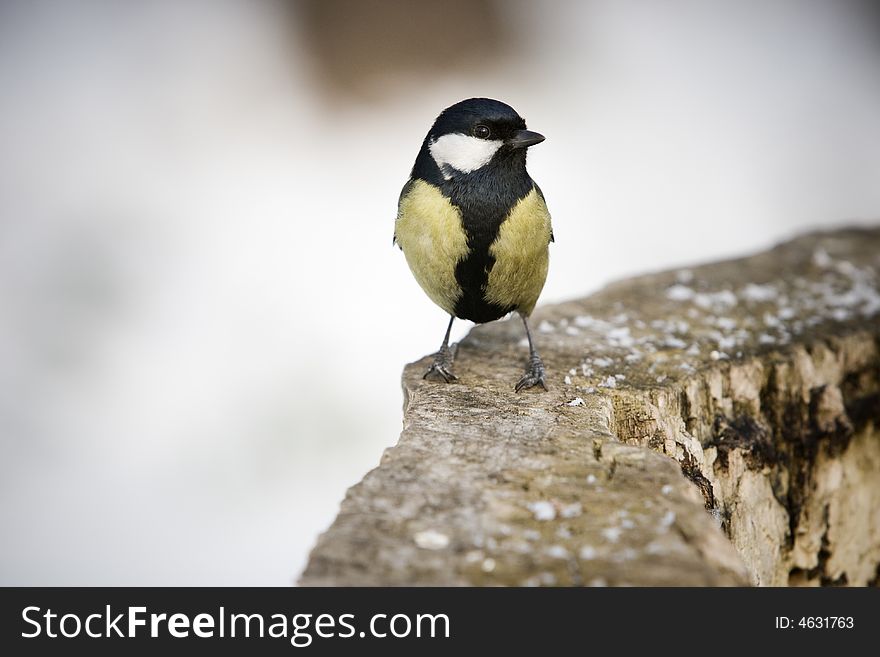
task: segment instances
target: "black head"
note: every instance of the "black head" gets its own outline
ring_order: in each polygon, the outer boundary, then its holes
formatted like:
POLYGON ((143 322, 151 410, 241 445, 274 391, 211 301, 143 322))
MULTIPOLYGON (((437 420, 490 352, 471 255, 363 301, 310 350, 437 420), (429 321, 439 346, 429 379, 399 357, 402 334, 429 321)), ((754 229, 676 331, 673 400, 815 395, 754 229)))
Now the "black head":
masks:
POLYGON ((429 133, 429 137, 436 138, 448 134, 463 134, 485 139, 507 138, 515 132, 526 128, 525 120, 511 107, 503 102, 486 98, 472 98, 457 103, 444 110, 436 120, 429 133))
POLYGON ((543 135, 526 130, 526 122, 511 106, 496 100, 485 98, 471 98, 450 106, 439 115, 425 139, 413 170, 413 177, 419 177, 434 182, 446 180, 478 170, 492 163, 496 165, 525 168, 525 149, 544 140, 543 135))

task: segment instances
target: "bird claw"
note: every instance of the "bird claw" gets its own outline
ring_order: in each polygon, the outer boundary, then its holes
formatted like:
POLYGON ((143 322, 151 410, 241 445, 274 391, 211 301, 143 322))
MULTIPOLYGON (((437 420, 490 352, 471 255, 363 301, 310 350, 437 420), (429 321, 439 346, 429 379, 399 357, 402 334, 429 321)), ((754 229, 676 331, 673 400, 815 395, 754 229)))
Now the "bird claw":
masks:
POLYGON ((526 372, 516 385, 514 390, 517 392, 540 385, 546 391, 548 390, 545 379, 545 369, 542 360, 535 354, 530 358, 529 367, 526 372))
POLYGON ((442 379, 446 384, 458 380, 458 377, 452 372, 453 356, 449 349, 441 349, 435 356, 434 362, 423 376, 425 380, 431 377, 435 380, 439 380, 438 377, 442 379))
POLYGON ((449 383, 458 379, 458 377, 452 373, 448 367, 440 363, 434 362, 423 376, 423 379, 428 379, 433 376, 433 380, 438 380, 437 377, 441 378, 445 383, 449 383))

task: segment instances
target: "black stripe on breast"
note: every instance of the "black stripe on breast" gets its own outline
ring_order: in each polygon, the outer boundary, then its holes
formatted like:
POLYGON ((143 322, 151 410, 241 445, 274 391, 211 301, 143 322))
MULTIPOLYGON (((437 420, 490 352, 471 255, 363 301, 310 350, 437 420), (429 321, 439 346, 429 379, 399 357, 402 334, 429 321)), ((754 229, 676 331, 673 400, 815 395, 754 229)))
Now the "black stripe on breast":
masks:
POLYGON ((490 247, 497 237, 500 228, 513 206, 533 189, 534 183, 525 171, 525 151, 516 151, 509 157, 498 158, 488 165, 469 174, 457 176, 441 185, 441 190, 461 212, 463 225, 466 233, 469 255, 457 264, 455 275, 462 292, 455 308, 456 317, 482 323, 498 319, 516 309, 487 302, 484 297, 489 275, 495 263, 495 259, 489 252, 490 247))
POLYGON ((456 317, 473 321, 477 323, 484 323, 498 319, 512 311, 514 307, 504 307, 485 301, 484 294, 489 274, 496 260, 488 252, 489 245, 494 241, 494 237, 474 236, 468 232, 468 244, 470 251, 469 256, 457 264, 455 276, 462 290, 462 294, 456 303, 455 310, 456 317))

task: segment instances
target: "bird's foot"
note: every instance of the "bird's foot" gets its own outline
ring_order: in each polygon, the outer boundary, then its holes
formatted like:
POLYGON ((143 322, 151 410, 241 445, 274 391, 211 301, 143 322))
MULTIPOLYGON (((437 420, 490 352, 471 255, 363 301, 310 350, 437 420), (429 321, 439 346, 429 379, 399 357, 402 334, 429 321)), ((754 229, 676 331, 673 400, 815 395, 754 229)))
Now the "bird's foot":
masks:
POLYGON ((452 371, 452 367, 454 359, 454 354, 452 349, 445 347, 435 354, 434 360, 427 372, 423 375, 423 379, 443 380, 446 384, 458 380, 452 371))
POLYGON ((515 386, 515 391, 517 392, 540 385, 546 391, 548 390, 545 379, 545 367, 540 357, 535 352, 530 356, 528 368, 523 376, 515 386))

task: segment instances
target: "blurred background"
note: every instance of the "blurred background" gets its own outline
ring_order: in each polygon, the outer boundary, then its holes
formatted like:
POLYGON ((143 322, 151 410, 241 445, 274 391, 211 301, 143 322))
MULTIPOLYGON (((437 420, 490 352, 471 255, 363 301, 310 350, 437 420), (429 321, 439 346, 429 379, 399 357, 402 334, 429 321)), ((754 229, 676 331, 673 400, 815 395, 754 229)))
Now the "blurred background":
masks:
POLYGON ((697 1, 306 0, 291 3, 200 0, 124 3, 3 1, 0 11, 0 585, 288 585, 294 582, 317 535, 330 524, 342 497, 397 439, 401 424, 400 374, 404 364, 438 348, 446 318, 421 292, 391 241, 397 198, 426 131, 441 109, 468 96, 489 96, 511 103, 548 141, 530 151, 529 170, 548 198, 556 236, 543 303, 585 295, 615 278, 756 251, 807 229, 874 222, 880 217, 880 15, 876 1, 697 1))

